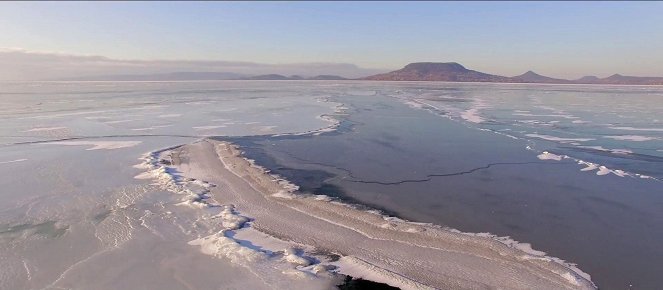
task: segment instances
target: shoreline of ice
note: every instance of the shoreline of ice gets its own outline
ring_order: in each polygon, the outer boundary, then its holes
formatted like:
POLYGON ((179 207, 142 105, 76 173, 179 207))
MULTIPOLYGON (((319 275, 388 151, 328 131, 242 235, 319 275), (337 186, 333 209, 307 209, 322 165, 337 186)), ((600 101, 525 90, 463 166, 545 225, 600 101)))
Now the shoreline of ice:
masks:
POLYGON ((292 133, 287 133, 275 134, 271 135, 272 137, 287 136, 299 136, 310 135, 314 136, 319 135, 324 133, 333 132, 337 130, 341 123, 341 121, 333 117, 335 115, 340 115, 344 114, 349 108, 345 106, 345 104, 338 102, 331 101, 329 97, 318 98, 318 102, 330 103, 334 103, 333 112, 328 114, 323 114, 316 117, 318 119, 330 123, 328 126, 309 131, 292 133))
POLYGON ((268 287, 287 288, 297 284, 301 287, 308 287, 312 285, 331 285, 340 281, 333 275, 327 272, 327 266, 313 261, 319 261, 321 257, 313 255, 308 255, 300 249, 306 246, 285 241, 273 236, 264 234, 251 226, 251 218, 243 215, 235 209, 235 205, 231 203, 219 203, 211 194, 211 189, 217 186, 216 184, 182 175, 174 165, 176 157, 172 153, 185 145, 178 145, 147 153, 140 158, 141 162, 133 167, 145 171, 135 176, 136 179, 154 180, 154 185, 181 197, 177 205, 207 212, 200 218, 208 222, 218 222, 217 231, 207 236, 199 236, 189 241, 187 245, 199 247, 203 254, 230 260, 232 263, 246 268, 268 287), (285 274, 289 277, 305 281, 293 281, 285 277, 279 277, 275 272, 285 274), (318 275, 320 281, 315 281, 318 275))
MULTIPOLYGON (((346 204, 325 196, 296 194, 298 187, 242 156, 238 147, 230 143, 203 139, 195 143, 159 150, 145 155, 141 167, 147 171, 136 178, 152 178, 167 190, 183 195, 182 204, 196 209, 215 210, 220 212, 214 215, 220 222, 221 230, 216 234, 191 240, 190 245, 200 246, 203 253, 226 258, 244 267, 272 268, 290 276, 314 278, 321 274, 322 279, 334 280, 337 273, 361 277, 407 289, 422 289, 453 285, 448 283, 470 283, 465 285, 509 285, 516 279, 532 279, 526 273, 524 277, 496 277, 481 282, 480 275, 464 274, 453 279, 444 281, 433 277, 410 277, 403 268, 390 269, 388 265, 379 265, 372 261, 375 257, 355 254, 343 254, 344 249, 333 244, 322 247, 294 241, 304 235, 311 235, 315 228, 302 229, 302 233, 278 227, 272 228, 265 218, 252 215, 261 211, 251 211, 255 205, 238 203, 243 193, 235 193, 239 198, 228 204, 215 204, 213 200, 224 199, 217 190, 218 183, 185 174, 202 175, 220 182, 228 182, 226 186, 246 183, 260 196, 255 198, 266 199, 266 209, 274 209, 275 219, 285 207, 287 212, 282 218, 299 215, 308 216, 331 228, 358 233, 361 240, 379 245, 387 241, 396 242, 400 246, 413 251, 413 255, 404 260, 412 263, 429 257, 418 252, 431 252, 436 255, 462 256, 456 263, 463 264, 476 259, 485 260, 489 264, 496 263, 518 268, 524 267, 546 277, 552 288, 587 289, 596 288, 589 275, 578 269, 575 265, 532 249, 529 244, 486 233, 467 233, 430 224, 410 222, 394 217, 386 216, 375 210, 361 210, 350 204, 346 204), (233 231, 247 231, 243 228, 246 224, 255 233, 243 235, 250 237, 269 234, 268 244, 292 245, 284 251, 257 251, 233 238, 237 233, 227 234, 233 231), (200 168, 203 159, 191 159, 193 155, 204 156, 214 172, 200 168), (328 256, 315 254, 319 252, 330 252, 342 257, 336 261, 331 261, 328 256), (175 154, 179 160, 166 160, 165 156, 175 154), (189 156, 187 161, 180 160, 183 155, 189 156), (222 176, 216 176, 223 170, 228 172, 222 176), (321 212, 307 211, 314 207, 321 212), (234 181, 228 181, 228 177, 239 178, 234 181), (189 189, 190 185, 196 187, 198 191, 189 189), (340 211, 348 215, 337 216, 340 211), (214 156, 218 160, 207 160, 214 156)), ((442 269, 430 268, 418 269, 422 271, 445 271, 448 261, 435 261, 442 269)), ((248 239, 248 243, 265 250, 264 241, 248 239)), ((501 271, 502 266, 490 265, 492 271, 501 271)), ((378 259, 390 259, 388 251, 385 256, 378 259)), ((260 214, 271 217, 269 212, 260 214)), ((343 245, 347 241, 336 240, 343 245)), ((297 224, 296 218, 289 221, 297 224)))

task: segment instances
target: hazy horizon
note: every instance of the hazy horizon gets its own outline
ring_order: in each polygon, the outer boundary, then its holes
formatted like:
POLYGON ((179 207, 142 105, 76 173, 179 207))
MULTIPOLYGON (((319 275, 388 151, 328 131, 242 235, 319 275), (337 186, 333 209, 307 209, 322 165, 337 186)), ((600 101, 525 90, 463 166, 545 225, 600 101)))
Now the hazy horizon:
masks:
MULTIPOLYGON (((32 52, 16 48, 0 48, 0 67, 9 69, 0 69, 0 81, 48 81, 67 80, 92 77, 159 75, 174 73, 190 72, 203 73, 232 73, 249 76, 271 74, 278 74, 286 76, 292 76, 297 75, 307 77, 322 75, 336 75, 348 78, 359 78, 400 69, 410 63, 405 63, 401 66, 387 69, 366 68, 349 63, 288 63, 274 64, 243 61, 205 60, 121 60, 95 55, 72 55, 59 53, 39 52, 32 52)), ((607 75, 590 74, 566 79, 572 80, 587 76, 607 77, 615 74, 628 75, 621 72, 615 72, 607 75)), ((535 69, 529 69, 517 74, 503 76, 511 77, 531 71, 550 77, 557 77, 543 73, 535 69)), ((637 75, 643 77, 658 77, 662 75, 637 75)), ((485 73, 500 74, 490 71, 480 71, 485 73)), ((460 63, 469 69, 476 69, 460 63)), ((447 62, 458 62, 451 60, 447 62)))
POLYGON ((0 221, 0 290, 66 289, 75 290, 158 289, 344 290, 403 289, 558 289, 577 290, 658 289, 663 281, 663 107, 663 2, 417 1, 88 1, 0 2, 0 221))
POLYGON ((352 78, 395 70, 413 62, 458 62, 470 69, 505 76, 515 76, 530 70, 555 78, 575 79, 589 75, 605 77, 615 74, 638 76, 663 76, 663 39, 658 36, 663 27, 659 17, 663 10, 663 3, 627 2, 581 3, 489 3, 485 2, 405 3, 400 2, 340 3, 319 2, 251 3, 225 2, 105 3, 32 3, 11 2, 0 4, 0 67, 0 80, 33 80, 120 74, 149 74, 187 71, 298 75, 334 74, 352 78))

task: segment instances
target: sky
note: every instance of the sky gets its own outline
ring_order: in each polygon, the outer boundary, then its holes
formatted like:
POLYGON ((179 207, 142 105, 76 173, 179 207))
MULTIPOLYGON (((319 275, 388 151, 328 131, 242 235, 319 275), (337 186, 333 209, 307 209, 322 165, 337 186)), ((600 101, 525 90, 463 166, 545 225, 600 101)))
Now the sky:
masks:
MULTIPOLYGON (((458 62, 469 68, 489 73, 511 76, 530 70, 553 77, 576 78, 586 75, 608 76, 615 73, 642 76, 663 76, 663 2, 1 2, 0 7, 0 79, 23 78, 41 70, 39 61, 47 55, 78 61, 90 56, 102 56, 113 64, 77 72, 74 68, 51 72, 69 75, 80 73, 103 73, 105 67, 114 67, 113 73, 120 72, 138 62, 177 61, 200 65, 210 61, 262 64, 262 69, 299 66, 305 74, 312 64, 318 67, 322 64, 345 66, 340 72, 350 76, 397 69, 409 63, 421 61, 458 62), (27 65, 22 66, 18 59, 25 59, 27 65)), ((42 68, 53 63, 41 63, 42 68)), ((80 62, 69 66, 81 67, 80 62)), ((184 68, 196 69, 195 65, 184 68)))

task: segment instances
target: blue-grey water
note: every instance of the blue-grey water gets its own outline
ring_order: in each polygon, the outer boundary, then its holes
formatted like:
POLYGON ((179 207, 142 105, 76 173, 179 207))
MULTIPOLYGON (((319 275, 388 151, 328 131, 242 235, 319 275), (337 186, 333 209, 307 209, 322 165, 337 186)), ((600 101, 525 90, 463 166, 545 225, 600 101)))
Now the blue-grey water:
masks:
POLYGON ((414 221, 435 223, 470 232, 489 232, 532 244, 535 249, 578 264, 603 289, 657 289, 663 284, 663 184, 659 181, 663 176, 663 126, 657 118, 663 116, 663 90, 656 88, 465 85, 434 85, 408 84, 385 87, 371 86, 373 94, 350 92, 338 94, 333 100, 349 108, 337 118, 343 121, 338 132, 318 136, 230 138, 243 146, 247 156, 301 186, 304 192, 322 193, 383 210, 387 213, 414 221), (537 157, 545 152, 565 157, 560 161, 537 157), (474 116, 462 116, 473 108, 480 108, 474 116), (597 169, 587 170, 587 163, 596 164, 597 169), (412 107, 405 104, 413 100, 421 101, 412 107))
POLYGON ((414 221, 430 222, 469 232, 488 232, 533 244, 533 248, 575 263, 603 289, 658 289, 663 283, 663 159, 663 87, 360 82, 315 82, 225 81, 221 82, 104 82, 4 83, 0 84, 0 223, 0 289, 168 289, 224 287, 242 289, 264 289, 249 270, 203 254, 186 242, 219 230, 214 224, 200 223, 200 210, 179 206, 182 198, 135 177, 144 171, 133 167, 144 153, 215 136, 239 143, 250 157, 301 186, 303 191, 327 194, 414 221), (342 121, 336 131, 317 135, 274 135, 306 132, 331 125, 318 115, 328 115, 342 121), (334 114, 340 103, 347 108, 334 114))

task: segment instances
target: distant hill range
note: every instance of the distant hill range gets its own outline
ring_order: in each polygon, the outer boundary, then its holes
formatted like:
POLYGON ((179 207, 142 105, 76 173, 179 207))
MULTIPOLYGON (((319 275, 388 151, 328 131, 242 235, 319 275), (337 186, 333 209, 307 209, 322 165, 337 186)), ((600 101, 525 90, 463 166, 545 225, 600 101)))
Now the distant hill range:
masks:
POLYGON ((298 75, 294 75, 289 77, 283 75, 275 74, 265 74, 267 75, 262 75, 246 77, 239 79, 248 80, 347 80, 349 79, 334 75, 320 75, 312 77, 303 77, 298 75))
POLYGON ((646 77, 624 76, 616 74, 606 78, 600 78, 593 76, 588 76, 575 80, 558 79, 540 75, 532 71, 529 71, 521 75, 510 77, 496 75, 470 70, 459 64, 454 62, 443 63, 429 62, 410 63, 401 69, 387 73, 375 75, 363 78, 361 80, 396 81, 436 81, 459 82, 483 82, 506 83, 539 83, 562 84, 608 84, 631 85, 663 85, 663 77, 646 77))
POLYGON ((532 71, 529 71, 521 75, 512 77, 514 79, 529 83, 555 83, 564 84, 573 83, 573 82, 569 80, 553 78, 540 75, 532 71))
POLYGON ((277 74, 269 74, 252 76, 239 74, 230 72, 172 72, 174 73, 152 74, 118 75, 112 75, 94 76, 60 79, 66 81, 182 81, 215 80, 348 80, 345 78, 334 75, 321 75, 310 77, 305 77, 294 75, 289 77, 277 74))
MULTIPOLYGON (((574 80, 570 80, 548 77, 529 71, 521 75, 510 77, 490 74, 468 69, 459 63, 451 62, 444 63, 434 62, 418 62, 409 64, 398 70, 357 79, 354 80, 399 81, 433 81, 456 82, 521 83, 572 84, 605 84, 628 85, 663 85, 663 77, 647 77, 625 76, 617 74, 604 78, 599 78, 595 76, 587 76, 574 80)), ((335 75, 321 75, 310 77, 296 75, 288 76, 279 74, 247 75, 229 72, 174 72, 170 73, 133 75, 117 75, 95 76, 61 79, 67 81, 185 81, 208 80, 343 80, 351 80, 335 75)))

